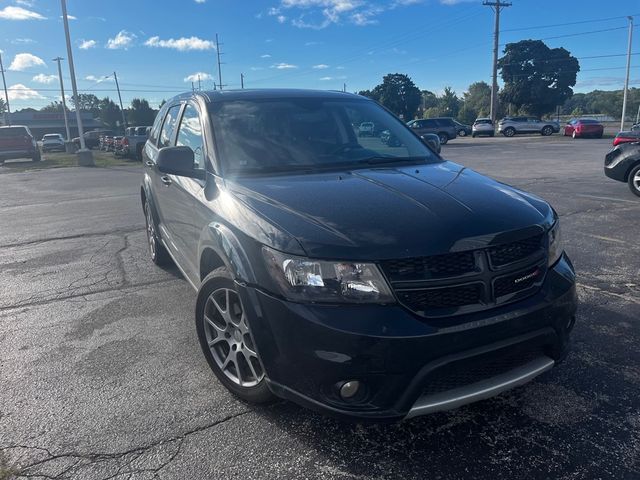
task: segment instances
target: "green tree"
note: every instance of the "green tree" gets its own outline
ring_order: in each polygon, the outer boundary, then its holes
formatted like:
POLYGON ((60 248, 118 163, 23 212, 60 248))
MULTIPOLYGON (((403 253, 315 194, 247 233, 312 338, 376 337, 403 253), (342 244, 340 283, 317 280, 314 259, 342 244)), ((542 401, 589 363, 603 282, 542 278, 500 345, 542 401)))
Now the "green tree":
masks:
POLYGON ((6 110, 6 104, 4 99, 0 98, 0 114, 4 114, 4 113, 6 110))
POLYGON ((397 115, 402 117, 406 120, 413 118, 421 103, 422 97, 421 92, 407 75, 396 73, 383 76, 383 82, 376 86, 372 91, 367 90, 359 92, 359 94, 372 98, 380 103, 397 115))
POLYGON ((460 101, 455 92, 452 88, 447 86, 444 90, 443 94, 438 100, 438 104, 439 108, 444 116, 451 117, 457 117, 460 110, 460 101))
POLYGON ((106 98, 101 99, 99 105, 99 117, 102 123, 106 126, 115 131, 122 122, 122 118, 121 111, 118 105, 109 98, 105 97, 106 98))
MULTIPOLYGON (((52 101, 51 103, 41 108, 40 111, 45 112, 62 112, 63 106, 61 101, 52 101)), ((67 107, 67 112, 69 112, 68 108, 67 107)))
POLYGON ((76 108, 85 111, 89 111, 95 116, 99 116, 100 105, 100 101, 96 95, 92 94, 78 94, 77 98, 72 96, 71 102, 75 109, 76 108))
POLYGON ((152 125, 157 112, 151 108, 147 100, 136 98, 132 100, 131 105, 127 112, 128 122, 131 125, 138 125, 142 126, 147 125, 152 125))
POLYGON ((574 94, 572 88, 576 83, 577 74, 580 69, 578 60, 574 57, 564 48, 550 48, 543 42, 539 40, 523 40, 516 43, 510 43, 506 45, 503 57, 499 59, 498 66, 504 85, 501 95, 502 101, 513 104, 519 111, 523 109, 534 115, 541 115, 554 111, 557 105, 561 105, 574 94))

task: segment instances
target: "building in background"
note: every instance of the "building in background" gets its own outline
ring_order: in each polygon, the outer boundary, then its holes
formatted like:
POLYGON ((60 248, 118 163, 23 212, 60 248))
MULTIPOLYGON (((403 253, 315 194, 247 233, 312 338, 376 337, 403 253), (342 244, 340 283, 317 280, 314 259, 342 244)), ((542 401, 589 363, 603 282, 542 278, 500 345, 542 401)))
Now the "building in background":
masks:
MULTIPOLYGON (((58 133, 65 137, 66 133, 63 112, 56 112, 25 111, 9 114, 11 125, 23 125, 28 127, 36 139, 41 139, 44 134, 58 133)), ((87 131, 105 127, 99 120, 94 118, 91 112, 81 112, 82 121, 84 130, 87 131)), ((68 117, 71 138, 78 137, 78 132, 76 116, 70 112, 67 117, 68 117)), ((5 118, 0 118, 1 125, 5 118)))

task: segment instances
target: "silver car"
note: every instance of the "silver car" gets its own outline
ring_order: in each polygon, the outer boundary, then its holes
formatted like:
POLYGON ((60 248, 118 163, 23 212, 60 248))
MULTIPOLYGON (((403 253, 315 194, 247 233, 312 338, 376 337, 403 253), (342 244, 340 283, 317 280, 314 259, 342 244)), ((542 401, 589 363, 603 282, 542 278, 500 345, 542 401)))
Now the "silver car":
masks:
POLYGON ((477 118, 474 123, 472 127, 472 137, 480 136, 484 135, 493 137, 495 132, 495 128, 490 118, 477 118))
POLYGON ((498 131, 507 137, 512 137, 517 134, 532 133, 538 133, 544 136, 548 136, 559 132, 560 128, 559 123, 555 121, 548 121, 533 117, 506 117, 500 121, 498 131))

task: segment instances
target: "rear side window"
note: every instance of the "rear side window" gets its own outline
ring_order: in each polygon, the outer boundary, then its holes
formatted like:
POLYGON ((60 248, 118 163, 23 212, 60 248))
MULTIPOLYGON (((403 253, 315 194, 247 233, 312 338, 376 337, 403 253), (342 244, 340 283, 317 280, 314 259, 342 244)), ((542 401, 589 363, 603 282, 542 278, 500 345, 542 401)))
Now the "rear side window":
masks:
POLYGON ((177 119, 181 106, 180 104, 170 107, 165 118, 160 134, 158 144, 158 148, 161 148, 170 146, 177 119))
POLYGON ((420 128, 433 128, 437 127, 437 124, 435 120, 429 119, 431 120, 423 120, 422 125, 421 124, 420 128))
POLYGON ((9 127, 7 128, 0 128, 0 138, 4 138, 21 136, 25 136, 30 135, 26 128, 22 127, 9 127))
POLYGON ((177 146, 188 146, 194 151, 194 167, 203 169, 205 168, 204 153, 204 149, 201 124, 198 112, 195 107, 191 105, 187 105, 184 112, 180 125, 176 143, 177 146))
POLYGON ((439 126, 448 127, 455 127, 455 125, 452 119, 448 119, 444 118, 446 119, 438 119, 437 122, 439 126))

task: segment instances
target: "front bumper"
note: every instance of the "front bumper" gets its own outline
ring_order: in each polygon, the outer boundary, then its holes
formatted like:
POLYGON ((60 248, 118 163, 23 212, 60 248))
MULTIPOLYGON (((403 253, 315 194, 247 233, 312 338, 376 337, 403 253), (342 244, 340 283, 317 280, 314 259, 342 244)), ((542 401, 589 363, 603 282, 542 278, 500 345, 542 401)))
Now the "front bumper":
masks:
POLYGON ((334 306, 293 303, 270 295, 253 287, 237 285, 271 389, 277 395, 316 410, 343 417, 377 421, 392 421, 454 407, 494 395, 525 382, 546 370, 566 356, 577 305, 574 271, 567 257, 563 257, 548 273, 541 290, 533 296, 521 301, 474 314, 456 316, 436 323, 413 314, 400 305, 346 305, 334 306), (525 352, 540 352, 523 364, 490 378, 472 378, 468 385, 452 383, 450 388, 429 391, 437 382, 440 386, 448 369, 459 372, 479 359, 491 358, 499 360, 525 352), (341 399, 337 387, 348 380, 358 380, 364 387, 363 394, 352 401, 341 399))

